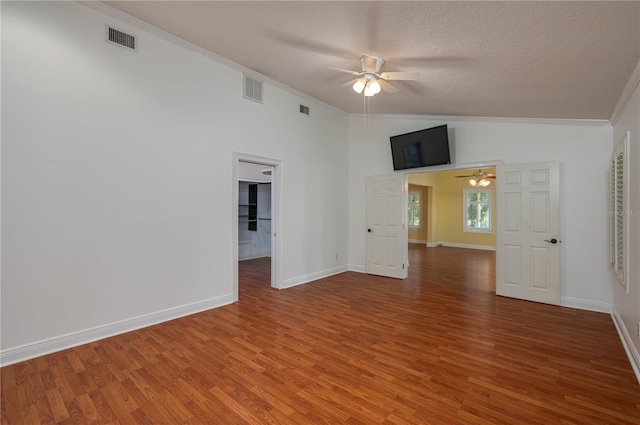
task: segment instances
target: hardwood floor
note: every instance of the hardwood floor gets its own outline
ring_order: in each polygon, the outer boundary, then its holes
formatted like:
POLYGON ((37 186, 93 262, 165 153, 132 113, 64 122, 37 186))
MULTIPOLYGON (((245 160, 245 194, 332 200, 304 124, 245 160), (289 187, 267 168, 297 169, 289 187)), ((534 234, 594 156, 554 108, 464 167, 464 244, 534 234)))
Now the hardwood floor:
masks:
POLYGON ((402 281, 349 272, 281 291, 269 288, 269 260, 241 261, 240 302, 209 311, 2 368, 1 423, 126 424, 431 424, 640 424, 640 389, 609 315, 497 297, 494 293, 495 259, 494 252, 411 245, 409 278, 402 281))

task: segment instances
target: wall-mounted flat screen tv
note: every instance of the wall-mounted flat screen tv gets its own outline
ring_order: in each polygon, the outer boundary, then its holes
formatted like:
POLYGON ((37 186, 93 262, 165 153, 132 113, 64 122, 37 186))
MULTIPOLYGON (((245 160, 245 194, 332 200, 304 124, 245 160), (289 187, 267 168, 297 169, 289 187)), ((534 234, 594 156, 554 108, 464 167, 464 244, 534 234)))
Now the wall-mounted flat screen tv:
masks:
POLYGON ((390 137, 391 148, 394 170, 399 170, 447 164, 451 163, 449 147, 447 124, 439 126, 404 134, 390 137))

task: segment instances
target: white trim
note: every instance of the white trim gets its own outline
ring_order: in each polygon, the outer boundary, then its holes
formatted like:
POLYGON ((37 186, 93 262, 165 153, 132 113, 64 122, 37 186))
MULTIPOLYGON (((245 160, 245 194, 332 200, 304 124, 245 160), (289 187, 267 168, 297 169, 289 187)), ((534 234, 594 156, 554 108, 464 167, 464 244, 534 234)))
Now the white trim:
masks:
POLYGON ((261 258, 268 257, 270 257, 270 252, 261 252, 257 253, 252 253, 240 255, 238 255, 238 261, 242 261, 261 258))
POLYGON ((441 165, 399 170, 396 170, 395 173, 412 174, 419 174, 435 172, 457 170, 477 169, 480 168, 495 167, 504 164, 504 160, 484 160, 486 161, 471 163, 459 163, 441 165))
POLYGON ((408 239, 408 243, 421 244, 425 244, 426 246, 428 242, 426 240, 412 239, 408 239))
MULTIPOLYGON (((243 73, 253 78, 257 79, 286 91, 301 98, 308 100, 345 115, 350 115, 345 111, 326 103, 257 72, 187 41, 173 35, 161 29, 118 10, 98 1, 85 1, 79 0, 77 2, 113 18, 117 19, 146 32, 178 46, 202 55, 243 73)), ((137 39, 136 44, 140 41, 137 39)))
POLYGON ((565 119, 543 118, 525 118, 503 117, 485 117, 463 116, 429 115, 384 114, 362 114, 351 114, 351 117, 358 118, 367 118, 421 120, 420 121, 428 120, 448 122, 465 122, 472 121, 498 123, 517 124, 535 124, 558 125, 569 125, 598 126, 611 127, 610 121, 605 119, 565 119))
POLYGON ((436 246, 441 246, 457 248, 473 249, 484 250, 495 251, 497 246, 489 245, 466 244, 460 243, 442 242, 438 242, 436 246))
POLYGON ((590 300, 571 297, 565 296, 560 296, 560 306, 565 307, 576 309, 598 312, 610 314, 612 310, 612 304, 604 302, 590 300))
POLYGON ((282 164, 281 160, 262 157, 254 155, 232 152, 232 199, 231 203, 232 211, 232 287, 234 300, 238 300, 239 293, 238 286, 238 265, 239 257, 238 248, 239 244, 238 233, 238 201, 239 197, 238 178, 238 165, 240 161, 263 165, 273 167, 271 179, 271 219, 271 255, 272 259, 271 264, 271 286, 277 289, 282 289, 282 275, 283 265, 281 227, 282 220, 281 213, 281 208, 282 202, 281 198, 282 164))
POLYGON ((427 242, 427 247, 432 248, 434 248, 440 246, 442 245, 438 242, 427 242))
POLYGON ((626 84, 613 112, 609 120, 611 126, 615 126, 622 113, 628 104, 633 94, 640 83, 640 59, 639 59, 633 72, 626 84))
POLYGON ((619 335, 623 346, 628 357, 634 372, 639 383, 640 383, 640 355, 637 350, 630 335, 629 334, 625 325, 622 319, 613 305, 611 314, 614 324, 619 335))
POLYGON ((289 279, 287 279, 283 282, 283 286, 279 289, 283 289, 304 284, 320 279, 345 272, 351 269, 345 265, 346 266, 340 266, 305 275, 304 275, 289 279))
POLYGON ((0 366, 5 366, 37 357, 88 343, 150 326, 196 313, 234 303, 233 297, 229 294, 155 312, 115 322, 66 334, 32 343, 6 349, 0 352, 0 366))

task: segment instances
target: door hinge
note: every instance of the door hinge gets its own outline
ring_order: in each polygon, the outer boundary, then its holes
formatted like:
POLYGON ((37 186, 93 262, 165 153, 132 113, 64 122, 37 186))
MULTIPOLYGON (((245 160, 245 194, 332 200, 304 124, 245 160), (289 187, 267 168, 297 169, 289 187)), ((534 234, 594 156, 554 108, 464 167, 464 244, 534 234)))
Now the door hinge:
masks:
POLYGON ((403 271, 405 269, 405 265, 403 262, 402 267, 403 271))

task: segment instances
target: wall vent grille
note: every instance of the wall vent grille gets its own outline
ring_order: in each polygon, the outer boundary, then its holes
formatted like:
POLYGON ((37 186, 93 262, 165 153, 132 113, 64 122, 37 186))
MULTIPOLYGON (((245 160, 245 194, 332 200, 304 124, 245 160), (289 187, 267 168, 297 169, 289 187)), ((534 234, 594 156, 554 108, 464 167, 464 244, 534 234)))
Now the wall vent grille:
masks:
POLYGON ((263 103, 263 85, 262 81, 253 78, 247 75, 244 75, 244 98, 260 103, 263 103))
POLYGON ((136 51, 136 37, 132 35, 128 34, 108 25, 106 27, 106 40, 109 42, 117 45, 131 50, 136 51))
POLYGON ((310 111, 309 107, 302 105, 300 105, 299 112, 308 116, 310 115, 310 111))

